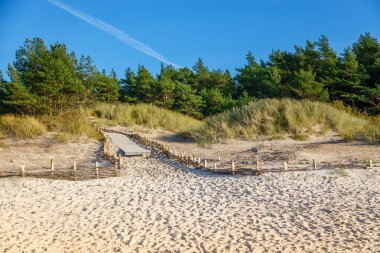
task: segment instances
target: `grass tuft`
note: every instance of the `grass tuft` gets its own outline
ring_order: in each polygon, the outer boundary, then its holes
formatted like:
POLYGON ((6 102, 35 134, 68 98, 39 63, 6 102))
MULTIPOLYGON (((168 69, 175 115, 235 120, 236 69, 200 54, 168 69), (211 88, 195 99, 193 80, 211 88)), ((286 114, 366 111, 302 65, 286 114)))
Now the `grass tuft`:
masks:
POLYGON ((203 122, 177 112, 147 104, 112 104, 100 103, 93 108, 89 109, 89 114, 96 115, 97 117, 114 121, 120 124, 125 124, 129 126, 142 125, 154 129, 159 128, 172 131, 189 131, 197 128, 201 126, 203 122))
POLYGON ((46 127, 39 121, 35 118, 27 116, 4 115, 0 115, 0 129, 1 135, 14 138, 31 138, 42 135, 46 132, 46 127))
POLYGON ((216 143, 222 140, 244 137, 256 139, 260 136, 264 136, 269 139, 284 136, 289 136, 298 140, 307 140, 310 134, 322 134, 328 130, 335 131, 346 140, 353 140, 356 135, 362 135, 364 139, 372 143, 377 143, 380 139, 380 124, 377 124, 367 117, 361 117, 352 115, 345 111, 339 110, 328 104, 306 100, 280 99, 263 99, 252 102, 244 107, 237 107, 222 113, 205 119, 204 124, 198 128, 191 131, 186 134, 201 144, 207 144, 216 143))
POLYGON ((49 131, 59 132, 62 135, 57 138, 64 142, 68 137, 66 134, 77 136, 85 136, 96 139, 101 140, 101 135, 87 122, 85 114, 80 110, 72 112, 68 112, 58 116, 48 116, 48 115, 41 117, 41 121, 46 125, 49 131))

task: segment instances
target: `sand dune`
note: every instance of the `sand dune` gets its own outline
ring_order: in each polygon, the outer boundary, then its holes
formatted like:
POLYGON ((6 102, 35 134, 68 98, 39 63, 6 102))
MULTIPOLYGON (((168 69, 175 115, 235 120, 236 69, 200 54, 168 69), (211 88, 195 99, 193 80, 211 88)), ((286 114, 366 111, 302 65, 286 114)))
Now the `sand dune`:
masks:
POLYGON ((125 165, 126 174, 121 177, 81 182, 55 181, 44 179, 22 178, 0 179, 0 252, 7 252, 109 252, 293 252, 380 252, 379 234, 380 215, 380 198, 379 171, 375 169, 367 170, 350 170, 347 177, 327 171, 319 171, 267 174, 258 177, 244 176, 218 176, 185 168, 160 157, 145 158, 127 158, 125 165))

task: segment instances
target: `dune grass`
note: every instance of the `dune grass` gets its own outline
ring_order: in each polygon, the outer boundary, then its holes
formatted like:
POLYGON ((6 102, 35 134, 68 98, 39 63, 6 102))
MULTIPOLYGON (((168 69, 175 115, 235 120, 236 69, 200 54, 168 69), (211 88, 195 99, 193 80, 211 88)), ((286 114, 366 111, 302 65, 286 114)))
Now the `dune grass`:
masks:
POLYGON ((101 139, 101 135, 88 123, 84 114, 79 111, 71 112, 58 116, 49 116, 47 115, 39 117, 10 115, 0 115, 0 139, 7 137, 21 139, 25 139, 40 136, 49 131, 58 132, 60 142, 61 141, 67 141, 69 135, 80 136, 86 136, 97 139, 101 139))
POLYGON ((42 135, 46 132, 46 128, 40 121, 33 117, 27 116, 4 115, 0 115, 0 135, 8 137, 17 138, 31 138, 42 135))
POLYGON ((85 136, 96 139, 100 140, 101 136, 96 129, 91 126, 86 118, 86 114, 81 110, 75 110, 77 111, 67 112, 61 115, 56 116, 52 116, 46 115, 41 117, 40 119, 46 126, 49 131, 59 132, 58 140, 62 142, 66 142, 68 137, 67 135, 81 136, 85 136))
POLYGON ((326 104, 318 102, 314 102, 306 100, 280 99, 263 99, 252 102, 245 106, 233 109, 205 119, 204 125, 187 133, 188 135, 202 144, 207 144, 216 143, 222 140, 243 137, 255 139, 262 137, 270 139, 273 138, 282 138, 289 136, 294 139, 302 140, 306 140, 310 134, 317 133, 322 134, 329 130, 335 131, 346 140, 352 140, 355 136, 360 135, 366 140, 372 143, 380 141, 380 126, 368 118, 355 116, 326 104))
POLYGON ((48 131, 58 132, 57 140, 67 143, 69 135, 80 136, 86 136, 100 140, 102 136, 90 125, 87 117, 91 114, 105 120, 111 121, 115 124, 125 124, 129 126, 142 125, 151 128, 159 128, 176 132, 184 137, 192 138, 201 144, 210 144, 219 142, 223 140, 243 137, 253 139, 278 139, 288 137, 298 140, 307 140, 311 134, 318 134, 322 135, 328 131, 334 131, 347 140, 359 138, 372 143, 380 143, 380 117, 371 117, 367 115, 354 114, 327 104, 305 100, 279 99, 263 99, 252 102, 246 106, 233 108, 233 109, 208 118, 203 121, 198 120, 177 112, 146 104, 131 105, 127 104, 111 104, 101 103, 92 108, 81 109, 71 112, 67 112, 59 116, 51 116, 47 115, 38 117, 7 115, 0 115, 0 137, 29 138, 41 135, 48 131))
POLYGON ((199 128, 202 124, 202 122, 198 120, 177 112, 147 104, 112 104, 100 103, 89 110, 94 112, 97 117, 114 121, 119 124, 125 124, 129 126, 142 125, 154 129, 159 128, 177 132, 184 131, 188 131, 199 128))

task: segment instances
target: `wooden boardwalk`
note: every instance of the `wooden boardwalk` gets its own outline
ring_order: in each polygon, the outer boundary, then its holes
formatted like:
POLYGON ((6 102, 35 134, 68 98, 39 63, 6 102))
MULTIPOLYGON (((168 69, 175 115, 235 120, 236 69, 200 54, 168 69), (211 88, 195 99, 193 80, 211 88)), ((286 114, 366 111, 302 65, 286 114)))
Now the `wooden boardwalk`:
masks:
POLYGON ((117 146, 124 155, 125 156, 145 156, 150 154, 150 151, 141 147, 125 135, 123 134, 112 132, 104 132, 104 134, 108 136, 111 140, 115 146, 117 146))

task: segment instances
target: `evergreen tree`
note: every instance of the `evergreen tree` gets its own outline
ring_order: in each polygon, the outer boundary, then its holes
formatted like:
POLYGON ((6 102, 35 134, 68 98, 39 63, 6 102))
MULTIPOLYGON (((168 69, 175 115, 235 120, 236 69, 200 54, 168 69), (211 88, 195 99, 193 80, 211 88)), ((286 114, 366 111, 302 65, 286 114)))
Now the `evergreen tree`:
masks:
POLYGON ((178 77, 177 72, 172 66, 169 66, 165 67, 162 63, 161 65, 161 69, 155 88, 155 95, 156 93, 154 104, 155 104, 161 107, 168 108, 172 108, 173 105, 175 101, 174 94, 175 89, 176 85, 175 81, 178 77))
POLYGON ((1 82, 3 96, 2 99, 2 104, 12 112, 16 112, 21 114, 25 114, 34 115, 38 109, 38 98, 35 96, 29 93, 28 88, 21 84, 21 79, 16 70, 10 65, 8 65, 8 74, 10 78, 10 82, 1 82))
POLYGON ((121 79, 121 83, 122 85, 120 99, 124 102, 129 102, 133 103, 138 102, 139 98, 139 93, 137 84, 136 80, 136 76, 134 72, 129 68, 128 67, 125 73, 125 79, 121 79))
POLYGON ((341 59, 340 58, 339 70, 337 74, 337 80, 334 85, 330 93, 333 100, 339 100, 343 101, 347 105, 356 106, 360 106, 360 103, 365 100, 365 96, 363 92, 366 87, 361 84, 367 77, 365 70, 358 62, 354 54, 351 49, 345 49, 341 59))
POLYGON ((138 68, 136 79, 137 97, 141 102, 152 103, 154 102, 156 95, 154 92, 156 83, 156 81, 149 71, 142 65, 139 65, 138 68))
POLYGON ((204 108, 204 103, 201 96, 197 95, 195 90, 188 84, 183 84, 177 81, 174 93, 175 98, 175 102, 173 106, 174 109, 178 110, 178 111, 189 115, 192 116, 200 118, 203 117, 202 110, 203 106, 204 108))
POLYGON ((204 64, 201 58, 200 57, 194 66, 193 69, 195 71, 196 81, 195 85, 193 88, 197 89, 197 91, 199 91, 208 86, 209 82, 209 71, 207 67, 204 64))
POLYGON ((363 65, 368 75, 368 79, 366 81, 366 85, 370 88, 375 88, 376 84, 380 84, 380 43, 368 33, 364 34, 366 35, 361 35, 358 41, 353 46, 353 50, 358 60, 359 64, 363 65))
POLYGON ((328 92, 324 89, 324 85, 315 81, 315 74, 311 69, 307 70, 305 70, 301 69, 299 72, 295 73, 294 83, 292 89, 292 90, 297 98, 314 100, 319 101, 327 101, 328 99, 328 92))

